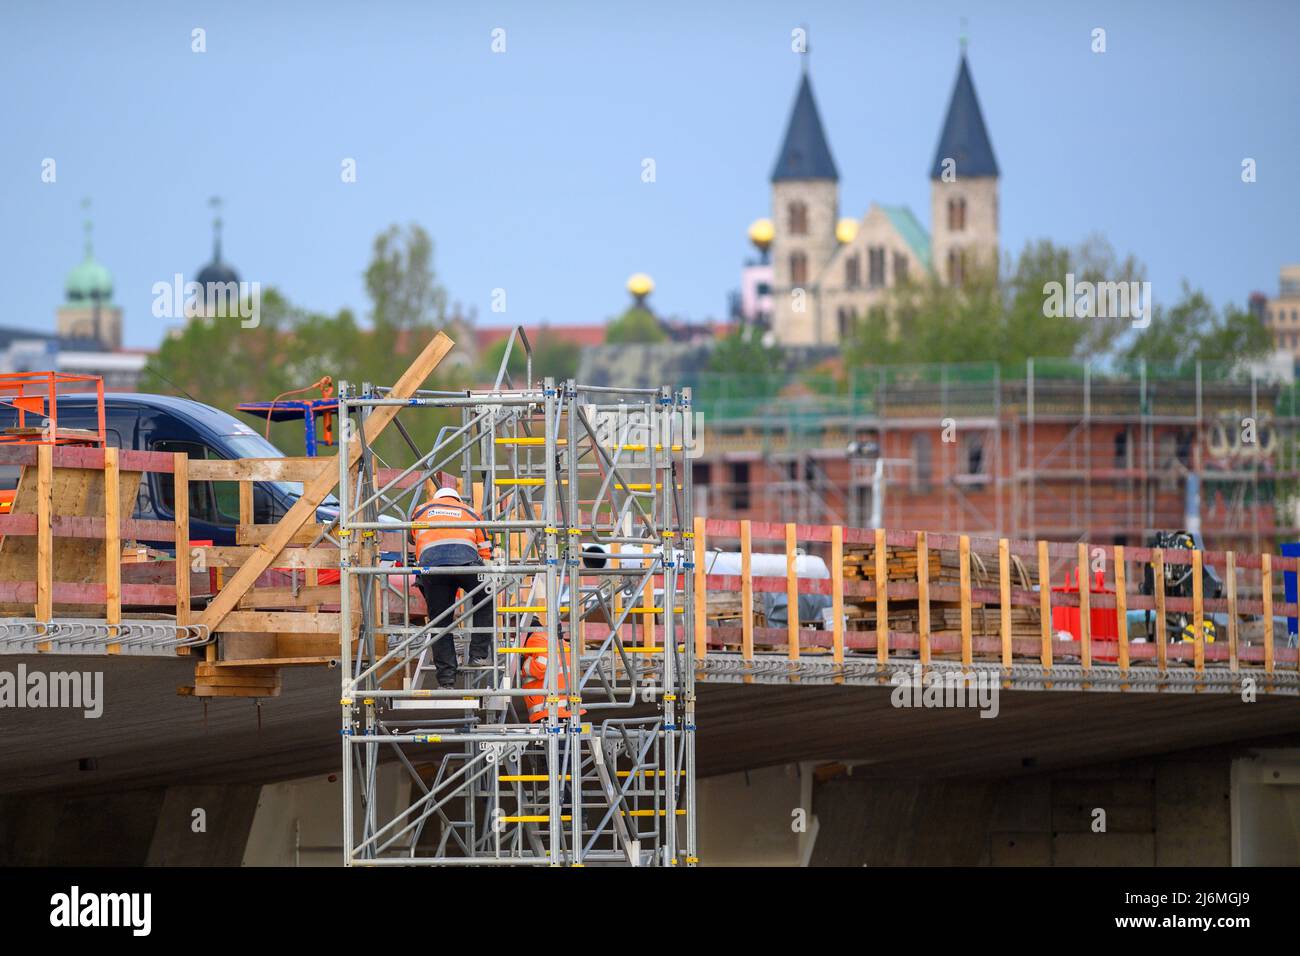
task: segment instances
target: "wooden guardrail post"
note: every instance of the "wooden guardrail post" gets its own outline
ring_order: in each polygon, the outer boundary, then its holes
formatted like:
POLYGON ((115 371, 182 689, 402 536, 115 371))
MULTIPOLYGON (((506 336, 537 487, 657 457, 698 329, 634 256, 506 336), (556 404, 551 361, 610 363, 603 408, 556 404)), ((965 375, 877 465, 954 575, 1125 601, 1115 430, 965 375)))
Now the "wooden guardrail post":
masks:
POLYGON ((178 626, 188 625, 190 621, 189 503, 188 480, 188 456, 184 453, 175 453, 173 457, 174 462, 173 483, 175 542, 176 622, 178 626))
POLYGON ((1199 672, 1204 671, 1205 656, 1202 566, 1202 552, 1198 549, 1194 549, 1192 553, 1193 595, 1193 616, 1194 638, 1193 652, 1195 669, 1199 672))
POLYGON ((1000 537, 998 546, 999 568, 1000 629, 1001 637, 1002 667, 1008 670, 1012 665, 1013 650, 1012 641, 1011 602, 1011 586, 1008 539, 1000 537))
MULTIPOLYGON (((1266 553, 1261 556, 1261 585, 1262 605, 1264 624, 1264 641, 1265 669, 1266 673, 1272 674, 1275 664, 1274 649, 1273 606, 1271 554, 1266 553)), ((1297 666, 1300 667, 1300 652, 1297 656, 1297 666)))
POLYGON ((926 532, 920 530, 917 535, 918 626, 918 653, 920 664, 924 666, 930 664, 930 639, 931 633, 928 564, 928 545, 926 532))
POLYGON ((888 552, 885 528, 877 528, 874 535, 875 545, 876 630, 878 663, 883 665, 887 662, 888 656, 889 628, 888 623, 888 568, 887 564, 888 552))
POLYGON ((798 661, 800 653, 799 640, 800 616, 798 602, 797 557, 797 526, 793 523, 786 523, 785 528, 785 536, 787 587, 787 616, 788 656, 791 661, 798 661))
POLYGON ((740 521, 741 569, 741 612, 742 634, 742 655, 744 660, 751 661, 754 655, 753 607, 752 554, 752 533, 750 520, 746 519, 740 521))
POLYGON ((37 446, 37 595, 35 616, 38 621, 50 621, 53 617, 53 537, 51 521, 52 517, 52 468, 53 446, 46 444, 37 446))
POLYGON ((1168 666, 1167 655, 1167 636, 1165 582, 1165 573, 1163 549, 1159 548, 1153 550, 1152 561, 1155 598, 1157 665, 1160 671, 1166 671, 1168 666))
POLYGON ((1077 577, 1079 604, 1079 617, 1081 664, 1084 669, 1090 669, 1092 665, 1092 658, 1090 616, 1090 594, 1092 579, 1088 562, 1088 550, 1086 542, 1079 542, 1077 546, 1077 577))
POLYGON ((1053 665, 1051 606, 1050 562, 1048 544, 1045 540, 1038 540, 1037 545, 1038 574, 1040 593, 1041 642, 1040 662, 1044 669, 1050 669, 1053 665))
POLYGON ((1235 552, 1229 551, 1226 555, 1225 563, 1228 609, 1229 668, 1234 674, 1239 668, 1237 610, 1236 565, 1235 552))
MULTIPOLYGON (((115 626, 121 623, 121 565, 120 464, 119 449, 105 446, 103 481, 105 531, 104 535, 106 603, 105 619, 108 625, 115 626)), ((109 653, 115 653, 120 650, 120 645, 109 644, 109 653)))
POLYGON ((695 655, 698 660, 704 658, 707 653, 707 583, 705 519, 697 516, 693 521, 694 577, 694 609, 695 655))
POLYGON ((969 667, 972 662, 972 642, 970 552, 970 540, 968 535, 960 535, 959 540, 960 613, 961 643, 961 659, 964 667, 969 667))
POLYGON ((1127 624, 1127 608, 1125 548, 1118 544, 1114 549, 1116 612, 1116 621, 1118 641, 1118 667, 1126 672, 1130 666, 1129 643, 1127 624))
POLYGON ((831 533, 832 565, 831 569, 832 581, 832 602, 833 624, 832 632, 833 656, 834 663, 842 663, 844 658, 844 588, 843 547, 843 525, 832 525, 831 533))

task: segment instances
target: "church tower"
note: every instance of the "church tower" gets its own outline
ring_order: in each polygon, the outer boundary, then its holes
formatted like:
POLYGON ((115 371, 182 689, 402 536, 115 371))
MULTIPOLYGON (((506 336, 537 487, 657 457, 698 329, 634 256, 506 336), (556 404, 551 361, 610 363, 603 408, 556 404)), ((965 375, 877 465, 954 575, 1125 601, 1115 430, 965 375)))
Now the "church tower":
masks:
POLYGON ((942 282, 958 286, 977 268, 996 268, 999 241, 998 208, 999 171, 971 77, 963 41, 959 70, 931 170, 932 194, 932 264, 942 282))
POLYGON ((833 329, 822 329, 819 279, 838 247, 835 232, 838 216, 838 175, 813 96, 809 76, 804 71, 784 138, 771 178, 774 232, 771 250, 773 269, 773 329, 777 341, 784 345, 812 345, 834 340, 833 329))

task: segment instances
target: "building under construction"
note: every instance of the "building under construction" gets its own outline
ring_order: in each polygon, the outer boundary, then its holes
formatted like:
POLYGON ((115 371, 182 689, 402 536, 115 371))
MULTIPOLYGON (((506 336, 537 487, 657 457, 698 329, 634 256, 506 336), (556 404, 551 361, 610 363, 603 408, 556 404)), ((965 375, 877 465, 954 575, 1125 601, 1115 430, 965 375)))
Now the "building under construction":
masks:
POLYGON ((1174 372, 1138 365, 1128 374, 1102 373, 1085 364, 1030 359, 1020 375, 1011 378, 992 366, 918 366, 859 370, 837 381, 794 375, 772 380, 723 376, 699 382, 697 406, 707 426, 693 473, 697 513, 710 516, 833 524, 943 529, 1024 537, 1140 545, 1156 529, 1199 528, 1212 546, 1260 549, 1297 534, 1292 498, 1297 469, 1295 389, 1257 371, 1195 365, 1174 372))

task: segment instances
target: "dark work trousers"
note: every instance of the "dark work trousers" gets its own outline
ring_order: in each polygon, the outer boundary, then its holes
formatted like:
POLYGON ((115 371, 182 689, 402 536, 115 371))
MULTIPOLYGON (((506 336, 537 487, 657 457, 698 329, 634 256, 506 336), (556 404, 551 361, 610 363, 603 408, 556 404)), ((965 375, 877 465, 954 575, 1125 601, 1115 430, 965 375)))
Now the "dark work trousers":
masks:
MULTIPOLYGON (((420 587, 428 609, 428 620, 433 621, 454 602, 457 588, 463 589, 467 595, 480 585, 477 575, 478 566, 468 566, 464 573, 419 576, 420 587)), ((472 623, 476 632, 472 635, 469 656, 471 660, 491 657, 491 634, 493 601, 481 591, 467 600, 471 604, 485 602, 473 612, 472 623)), ((447 685, 454 682, 458 670, 453 635, 448 632, 434 644, 433 653, 437 679, 440 685, 447 685)), ((453 611, 439 626, 444 627, 461 612, 453 611)))

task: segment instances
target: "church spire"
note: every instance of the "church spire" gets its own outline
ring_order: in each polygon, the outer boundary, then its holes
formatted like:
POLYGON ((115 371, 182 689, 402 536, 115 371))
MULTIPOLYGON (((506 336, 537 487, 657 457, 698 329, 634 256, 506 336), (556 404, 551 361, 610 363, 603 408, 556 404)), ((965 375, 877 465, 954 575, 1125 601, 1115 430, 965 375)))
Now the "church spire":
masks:
POLYGON ((987 177, 999 177, 999 172, 973 83, 965 53, 966 38, 963 30, 959 70, 932 167, 931 180, 941 179, 945 171, 945 160, 950 159, 955 162, 955 173, 958 178, 987 177))
POLYGON ((812 92, 810 79, 805 69, 802 75, 794 106, 791 113, 784 140, 771 176, 771 182, 786 180, 823 180, 838 181, 838 175, 812 92))

